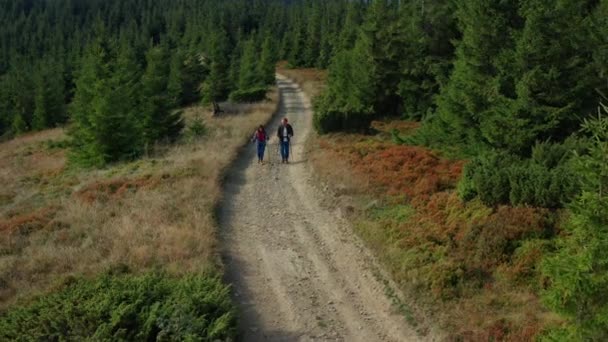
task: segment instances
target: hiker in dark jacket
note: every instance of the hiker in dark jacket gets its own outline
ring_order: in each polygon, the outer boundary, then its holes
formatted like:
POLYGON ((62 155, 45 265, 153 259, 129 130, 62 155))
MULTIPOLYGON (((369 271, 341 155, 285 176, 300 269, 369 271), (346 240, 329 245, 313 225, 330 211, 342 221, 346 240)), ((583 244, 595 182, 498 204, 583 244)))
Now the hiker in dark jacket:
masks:
POLYGON ((269 139, 268 135, 267 134, 263 125, 260 125, 259 127, 254 134, 252 141, 257 142, 257 145, 258 163, 264 164, 264 154, 266 146, 266 144, 269 139))
POLYGON ((284 118, 281 125, 279 127, 277 132, 277 136, 280 142, 280 150, 282 158, 282 163, 289 163, 290 146, 290 142, 292 137, 293 137, 294 133, 292 126, 288 123, 288 119, 284 118))

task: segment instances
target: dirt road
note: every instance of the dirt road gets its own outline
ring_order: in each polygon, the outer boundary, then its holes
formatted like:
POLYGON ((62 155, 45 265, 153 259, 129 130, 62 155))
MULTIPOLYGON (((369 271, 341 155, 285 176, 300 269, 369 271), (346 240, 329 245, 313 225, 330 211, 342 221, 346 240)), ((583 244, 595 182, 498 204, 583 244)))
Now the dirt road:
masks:
POLYGON ((319 199, 321 195, 312 184, 312 178, 304 152, 304 145, 312 126, 310 102, 295 84, 285 79, 278 80, 282 98, 281 110, 267 131, 274 137, 267 151, 271 164, 257 165, 254 147, 246 149, 229 173, 225 186, 225 197, 219 213, 224 258, 228 280, 233 283, 235 299, 241 308, 241 333, 243 341, 417 341, 417 337, 402 315, 397 314, 384 292, 386 287, 373 276, 373 262, 368 253, 338 215, 320 206, 319 199), (281 165, 275 135, 279 119, 287 115, 295 130, 292 164, 281 165))

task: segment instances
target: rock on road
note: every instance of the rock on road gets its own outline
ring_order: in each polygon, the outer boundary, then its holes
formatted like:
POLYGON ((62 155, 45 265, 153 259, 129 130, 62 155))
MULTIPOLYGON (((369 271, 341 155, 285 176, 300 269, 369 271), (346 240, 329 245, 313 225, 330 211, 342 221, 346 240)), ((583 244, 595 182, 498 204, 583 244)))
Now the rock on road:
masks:
POLYGON ((227 280, 233 284, 234 298, 240 309, 240 336, 245 341, 416 341, 420 339, 403 317, 397 313, 384 293, 384 285, 375 278, 369 265, 374 263, 368 252, 341 218, 334 212, 321 206, 317 189, 312 185, 313 179, 306 160, 304 144, 311 131, 312 119, 310 102, 298 86, 284 78, 278 77, 278 85, 281 96, 280 109, 267 130, 272 139, 267 150, 267 165, 258 165, 253 146, 245 149, 228 173, 224 187, 225 195, 219 210, 220 233, 227 280), (281 165, 275 135, 280 118, 288 117, 295 130, 292 159, 290 165, 281 165))

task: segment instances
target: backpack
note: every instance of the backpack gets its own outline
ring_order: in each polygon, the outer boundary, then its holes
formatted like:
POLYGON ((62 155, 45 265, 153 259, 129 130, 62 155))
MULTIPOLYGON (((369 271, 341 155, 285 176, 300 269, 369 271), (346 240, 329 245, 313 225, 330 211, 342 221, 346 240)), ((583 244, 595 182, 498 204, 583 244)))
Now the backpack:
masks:
POLYGON ((258 141, 259 142, 266 142, 267 139, 266 134, 264 131, 256 131, 256 138, 258 141))

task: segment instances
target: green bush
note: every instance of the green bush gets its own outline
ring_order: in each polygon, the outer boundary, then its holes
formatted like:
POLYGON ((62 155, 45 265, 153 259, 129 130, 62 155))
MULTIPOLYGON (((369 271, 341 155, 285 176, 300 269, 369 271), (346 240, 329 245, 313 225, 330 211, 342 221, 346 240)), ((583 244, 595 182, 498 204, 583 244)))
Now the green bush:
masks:
POLYGON ((187 134, 188 138, 193 139, 199 138, 203 136, 207 133, 207 128, 204 122, 201 117, 197 117, 197 118, 193 120, 191 124, 188 127, 187 134))
POLYGON ((314 103, 314 112, 313 123, 316 130, 322 134, 341 131, 356 131, 360 132, 369 129, 370 124, 374 117, 373 112, 365 110, 352 108, 345 104, 344 106, 336 105, 337 100, 330 100, 328 95, 324 94, 317 98, 314 103))
POLYGON ((75 280, 64 289, 51 295, 39 297, 26 304, 12 307, 0 315, 0 340, 45 341, 83 341, 88 340, 105 341, 212 341, 233 339, 236 333, 235 312, 229 296, 229 290, 218 278, 204 275, 193 275, 181 278, 174 278, 164 274, 151 273, 139 276, 106 274, 94 280, 82 279, 75 280))
POLYGON ((534 148, 531 159, 524 159, 501 152, 491 152, 480 155, 465 166, 462 178, 458 186, 458 192, 461 199, 468 201, 478 196, 486 205, 495 206, 500 204, 523 205, 550 208, 558 208, 569 202, 580 192, 580 188, 569 162, 577 148, 577 143, 569 143, 562 144, 539 144, 534 148))
POLYGON ((508 169, 509 171, 510 166, 517 162, 515 158, 505 153, 498 153, 492 152, 480 156, 474 159, 464 167, 463 177, 458 185, 458 191, 461 199, 468 201, 477 196, 486 204, 491 206, 508 202, 510 189, 508 169))
POLYGON ((266 98, 267 88, 265 87, 255 87, 255 88, 244 90, 239 90, 235 91, 230 94, 230 100, 234 102, 243 103, 248 103, 261 101, 266 98))
MULTIPOLYGON (((566 323, 547 332, 543 339, 549 341, 565 340, 572 341, 608 341, 608 298, 605 293, 608 286, 608 197, 605 192, 608 187, 608 117, 600 115, 597 120, 585 121, 583 128, 591 137, 586 153, 575 157, 572 161, 581 182, 582 193, 569 207, 571 213, 563 234, 556 240, 555 251, 544 259, 541 268, 547 285, 543 294, 544 303, 551 309, 562 315, 566 323)), ((608 108, 602 106, 604 113, 608 114, 608 108)))

